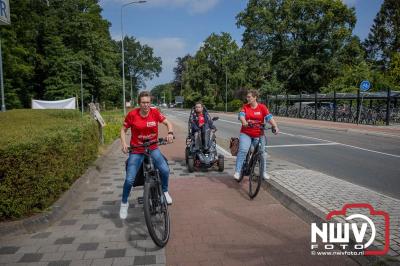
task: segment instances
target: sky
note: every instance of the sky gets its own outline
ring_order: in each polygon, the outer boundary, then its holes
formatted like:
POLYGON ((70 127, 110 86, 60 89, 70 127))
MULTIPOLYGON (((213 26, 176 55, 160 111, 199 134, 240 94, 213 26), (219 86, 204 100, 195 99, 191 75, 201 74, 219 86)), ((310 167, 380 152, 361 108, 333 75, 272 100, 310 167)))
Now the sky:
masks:
MULTIPOLYGON (((143 44, 147 44, 154 49, 154 54, 162 58, 162 71, 158 77, 146 82, 146 89, 150 89, 157 85, 172 81, 174 77, 173 69, 176 65, 176 57, 182 57, 189 53, 193 55, 199 48, 204 40, 212 33, 228 32, 240 47, 244 29, 236 26, 236 15, 245 9, 248 1, 242 0, 149 0, 145 3, 133 4, 125 6, 122 13, 123 29, 124 35, 133 36, 143 44)), ((379 10, 383 0, 343 0, 344 3, 356 9, 357 22, 353 34, 359 36, 362 41, 367 37, 375 17, 379 10)), ((121 6, 134 0, 99 0, 100 4, 103 9, 102 16, 111 23, 110 31, 113 39, 121 41, 121 6)))

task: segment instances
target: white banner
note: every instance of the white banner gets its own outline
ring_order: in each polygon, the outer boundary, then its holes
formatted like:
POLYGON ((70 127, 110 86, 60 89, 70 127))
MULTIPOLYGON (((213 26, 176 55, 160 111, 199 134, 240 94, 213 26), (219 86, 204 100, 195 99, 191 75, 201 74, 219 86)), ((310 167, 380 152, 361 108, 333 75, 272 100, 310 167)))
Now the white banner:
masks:
POLYGON ((51 101, 35 100, 32 99, 32 109, 76 109, 76 99, 75 97, 67 99, 55 101, 51 101))

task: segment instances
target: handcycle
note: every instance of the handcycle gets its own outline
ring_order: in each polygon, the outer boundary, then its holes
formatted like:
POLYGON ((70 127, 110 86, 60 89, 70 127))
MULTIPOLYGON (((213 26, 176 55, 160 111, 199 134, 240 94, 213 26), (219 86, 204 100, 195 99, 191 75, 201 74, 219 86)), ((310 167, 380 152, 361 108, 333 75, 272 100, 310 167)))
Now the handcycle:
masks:
POLYGON ((238 178, 237 182, 241 182, 245 176, 249 176, 249 189, 248 194, 251 200, 252 199, 257 196, 260 189, 262 176, 261 166, 262 160, 261 155, 262 157, 262 149, 265 149, 262 146, 261 137, 265 138, 264 131, 270 129, 274 134, 276 131, 275 127, 265 128, 265 124, 259 124, 249 123, 248 126, 251 127, 256 127, 260 128, 260 137, 258 142, 255 146, 251 144, 248 151, 240 173, 239 180, 238 178))
MULTIPOLYGON (((195 137, 195 133, 192 131, 191 122, 191 118, 194 112, 194 106, 191 111, 189 116, 188 127, 188 135, 186 139, 185 157, 187 168, 190 173, 194 172, 196 168, 199 169, 208 169, 216 166, 219 172, 224 172, 224 157, 222 154, 218 154, 217 150, 216 137, 215 133, 217 128, 212 129, 206 124, 201 127, 198 133, 199 135, 197 141, 195 137), (198 143, 200 147, 196 148, 196 141, 200 142, 198 143)), ((220 119, 218 117, 209 118, 213 121, 220 119)), ((207 109, 204 106, 204 112, 208 115, 207 109)))
POLYGON ((145 149, 143 162, 136 176, 133 187, 144 185, 143 202, 144 212, 146 224, 150 235, 155 244, 160 247, 164 247, 168 242, 170 234, 170 221, 167 203, 166 199, 162 190, 162 185, 159 171, 154 167, 153 160, 150 155, 150 146, 157 143, 159 145, 166 145, 167 141, 163 138, 159 138, 157 141, 151 141, 145 140, 143 144, 132 146, 129 149, 129 153, 136 148, 144 147, 145 149))

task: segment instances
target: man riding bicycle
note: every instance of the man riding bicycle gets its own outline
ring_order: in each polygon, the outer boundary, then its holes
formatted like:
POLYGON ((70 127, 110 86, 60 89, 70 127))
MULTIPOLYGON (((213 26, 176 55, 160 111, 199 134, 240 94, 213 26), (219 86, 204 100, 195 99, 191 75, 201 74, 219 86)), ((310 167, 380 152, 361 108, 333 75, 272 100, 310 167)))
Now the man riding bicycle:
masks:
MULTIPOLYGON (((173 128, 171 123, 155 108, 150 107, 151 101, 151 97, 150 93, 146 91, 142 91, 138 96, 138 100, 140 107, 129 112, 126 117, 120 134, 122 151, 127 154, 129 147, 126 142, 126 133, 129 128, 131 129, 131 133, 130 146, 136 146, 142 144, 146 140, 151 142, 158 139, 158 123, 164 124, 168 129, 168 134, 166 138, 168 143, 173 143, 173 128)), ((124 183, 120 211, 120 219, 126 219, 129 205, 128 198, 138 172, 143 162, 145 147, 141 148, 136 148, 130 152, 127 164, 126 178, 124 183)), ((172 199, 168 192, 169 167, 166 160, 158 148, 157 144, 155 144, 150 146, 151 154, 155 168, 159 170, 162 182, 162 189, 168 204, 172 204, 172 199)))
MULTIPOLYGON (((239 150, 237 156, 234 178, 239 181, 242 167, 248 151, 251 145, 257 145, 260 140, 263 148, 265 146, 266 142, 263 131, 260 127, 266 120, 274 129, 274 135, 278 134, 279 130, 276 122, 265 105, 257 102, 257 99, 259 95, 256 90, 250 90, 247 94, 247 104, 244 104, 239 113, 239 119, 242 124, 239 140, 239 150)), ((267 174, 266 157, 265 147, 262 151, 262 157, 261 170, 264 180, 269 180, 269 175, 267 174)))

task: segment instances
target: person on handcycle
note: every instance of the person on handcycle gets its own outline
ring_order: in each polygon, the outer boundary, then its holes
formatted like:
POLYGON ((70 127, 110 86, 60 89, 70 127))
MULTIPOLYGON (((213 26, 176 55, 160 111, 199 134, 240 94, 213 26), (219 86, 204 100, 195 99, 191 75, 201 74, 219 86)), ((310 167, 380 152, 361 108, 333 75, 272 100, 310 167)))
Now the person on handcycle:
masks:
POLYGON ((236 166, 234 176, 235 180, 239 180, 242 167, 248 151, 251 145, 256 146, 260 140, 263 148, 262 152, 261 173, 262 171, 264 180, 268 180, 269 176, 267 173, 265 144, 267 143, 264 134, 264 130, 260 127, 266 120, 274 129, 274 135, 278 134, 279 130, 276 122, 266 106, 263 104, 256 102, 259 95, 258 90, 249 90, 246 97, 248 103, 243 105, 239 113, 239 119, 242 125, 239 138, 239 150, 237 155, 236 166))
POLYGON ((200 148, 204 149, 209 149, 210 142, 205 133, 205 130, 201 130, 207 128, 215 132, 217 128, 213 125, 213 121, 201 102, 197 102, 195 105, 193 114, 190 118, 191 126, 191 130, 192 136, 194 140, 195 145, 194 146, 196 150, 200 150, 200 148))
MULTIPOLYGON (((147 91, 142 91, 138 97, 139 108, 135 108, 126 115, 120 134, 122 152, 128 153, 129 147, 126 142, 126 133, 129 128, 131 132, 130 146, 142 145, 145 140, 152 142, 158 140, 158 124, 161 123, 167 127, 168 133, 166 139, 168 143, 173 143, 173 126, 159 110, 150 106, 151 102, 151 94, 147 91)), ((136 148, 130 152, 127 162, 126 175, 124 184, 120 209, 120 219, 126 219, 129 205, 128 198, 138 172, 144 159, 145 147, 141 148, 136 148)), ((159 170, 162 182, 162 189, 168 204, 172 204, 172 199, 168 192, 169 168, 166 160, 158 148, 158 144, 150 145, 151 155, 155 168, 159 170)))

